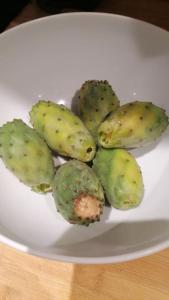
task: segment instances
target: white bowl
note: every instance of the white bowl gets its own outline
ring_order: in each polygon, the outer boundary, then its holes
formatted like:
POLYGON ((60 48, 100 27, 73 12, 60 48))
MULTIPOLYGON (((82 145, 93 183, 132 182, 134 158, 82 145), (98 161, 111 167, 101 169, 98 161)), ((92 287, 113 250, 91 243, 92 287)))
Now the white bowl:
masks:
MULTIPOLYGON (((48 17, 29 22, 0 34, 0 102, 1 106, 0 115, 0 125, 15 118, 21 118, 29 124, 29 118, 28 113, 35 102, 39 99, 48 99, 71 106, 72 98, 74 102, 76 93, 85 80, 93 79, 108 80, 123 103, 128 101, 141 100, 151 101, 169 111, 169 33, 150 24, 122 16, 98 13, 72 13, 48 17)), ((153 253, 169 246, 169 132, 168 129, 157 142, 148 147, 133 151, 142 170, 145 186, 144 199, 138 208, 127 211, 105 208, 101 222, 87 227, 68 224, 56 211, 54 201, 51 195, 40 195, 33 192, 26 186, 22 184, 5 167, 0 160, 0 241, 23 251, 47 258, 77 263, 108 263, 126 261, 153 253)))

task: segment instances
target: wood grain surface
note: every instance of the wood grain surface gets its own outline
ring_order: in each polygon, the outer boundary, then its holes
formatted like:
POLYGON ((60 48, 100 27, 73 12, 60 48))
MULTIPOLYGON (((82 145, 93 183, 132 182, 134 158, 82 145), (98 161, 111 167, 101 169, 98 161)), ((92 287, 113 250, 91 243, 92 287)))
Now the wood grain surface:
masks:
POLYGON ((5 300, 92 300, 169 300, 169 251, 166 250, 151 256, 133 261, 119 264, 101 265, 76 265, 46 260, 21 253, 1 244, 0 251, 0 299, 5 300))
MULTIPOLYGON (((169 300, 169 249, 148 257, 129 262, 119 264, 101 265, 75 265, 50 261, 19 252, 4 245, 0 245, 0 300, 98 300, 169 300)), ((169 31, 169 0, 144 0, 140 1, 128 0, 106 0, 100 2, 96 11, 115 13, 134 17, 152 23, 169 31)), ((15 26, 26 21, 47 15, 47 13, 42 10, 36 5, 34 0, 23 9, 23 11, 9 24, 8 28, 15 26)))

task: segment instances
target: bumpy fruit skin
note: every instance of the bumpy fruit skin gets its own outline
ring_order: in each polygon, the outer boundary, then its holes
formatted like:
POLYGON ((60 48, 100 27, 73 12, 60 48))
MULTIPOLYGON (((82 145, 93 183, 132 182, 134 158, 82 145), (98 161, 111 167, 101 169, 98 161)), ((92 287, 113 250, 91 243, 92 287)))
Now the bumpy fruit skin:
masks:
POLYGON ((79 109, 80 117, 83 122, 88 129, 95 138, 97 135, 97 129, 100 124, 107 115, 111 112, 116 110, 119 106, 119 101, 115 93, 112 89, 112 88, 108 82, 109 81, 95 80, 91 80, 87 81, 81 86, 79 96, 79 109))
POLYGON ((122 106, 109 116, 105 121, 100 124, 98 131, 98 140, 99 144, 105 148, 117 148, 119 147, 124 148, 128 148, 144 146, 151 143, 155 140, 164 132, 168 125, 168 117, 163 109, 149 102, 144 102, 136 101, 134 102, 128 103, 122 106))
POLYGON ((54 165, 51 153, 48 147, 42 138, 38 135, 36 131, 25 124, 22 120, 18 119, 14 119, 14 120, 3 125, 0 129, 0 154, 4 163, 9 170, 13 172, 14 175, 18 177, 20 181, 29 186, 35 191, 40 192, 47 192, 51 190, 51 183, 53 179, 55 172, 54 165))
POLYGON ((30 116, 31 122, 36 131, 44 138, 48 145, 52 150, 57 151, 61 155, 66 156, 80 160, 86 162, 92 160, 95 154, 96 149, 95 143, 93 138, 80 119, 72 112, 67 108, 63 105, 56 104, 50 101, 44 101, 42 100, 33 106, 30 116))
POLYGON ((85 225, 89 225, 89 224, 100 220, 100 215, 102 214, 104 202, 104 195, 103 190, 101 184, 99 180, 91 168, 84 163, 76 160, 72 160, 62 165, 58 170, 54 178, 53 185, 53 194, 56 204, 58 210, 67 221, 74 224, 85 225))
POLYGON ((139 205, 142 199, 144 191, 143 178, 139 167, 134 157, 124 149, 100 149, 97 154, 93 162, 93 169, 100 180, 104 189, 107 199, 110 205, 118 209, 125 210, 135 207, 139 205))

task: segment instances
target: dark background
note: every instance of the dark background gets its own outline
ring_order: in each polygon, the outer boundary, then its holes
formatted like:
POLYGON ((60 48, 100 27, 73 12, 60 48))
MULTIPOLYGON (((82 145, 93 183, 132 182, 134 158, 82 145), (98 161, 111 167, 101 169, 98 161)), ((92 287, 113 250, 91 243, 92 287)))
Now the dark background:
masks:
POLYGON ((75 11, 88 11, 107 12, 117 14, 124 15, 132 17, 149 22, 165 29, 169 31, 169 0, 103 0, 5 0, 1 2, 0 17, 0 32, 15 25, 22 23, 29 20, 55 13, 75 11))

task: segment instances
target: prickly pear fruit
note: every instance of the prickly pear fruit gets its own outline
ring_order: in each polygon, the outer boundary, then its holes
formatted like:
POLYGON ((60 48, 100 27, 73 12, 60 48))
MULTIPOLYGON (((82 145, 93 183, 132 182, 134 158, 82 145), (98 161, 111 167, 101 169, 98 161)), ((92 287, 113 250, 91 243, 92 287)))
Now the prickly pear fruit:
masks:
POLYGON ((36 131, 43 137, 51 149, 58 152, 61 155, 71 157, 86 162, 92 160, 95 154, 95 143, 93 138, 80 119, 71 112, 67 107, 48 101, 40 101, 34 105, 30 114, 31 122, 36 131))
POLYGON ((98 140, 99 144, 106 148, 119 148, 117 147, 125 148, 129 148, 143 146, 148 144, 152 142, 158 138, 164 131, 168 125, 168 117, 163 109, 149 102, 144 102, 137 101, 129 103, 122 106, 109 116, 105 121, 100 124, 98 131, 98 140))
POLYGON ((95 158, 93 162, 93 169, 100 180, 105 192, 108 202, 114 207, 122 210, 126 210, 135 207, 139 205, 142 199, 144 190, 143 181, 142 175, 139 167, 134 157, 124 149, 100 149, 97 153, 95 158))
POLYGON ((100 215, 102 214, 104 202, 104 195, 102 187, 97 177, 91 168, 84 163, 76 160, 72 160, 62 165, 57 171, 53 181, 53 194, 56 204, 58 210, 67 221, 74 224, 85 225, 89 225, 89 224, 100 220, 100 215))
POLYGON ((51 190, 51 183, 53 179, 54 175, 54 166, 52 156, 50 151, 43 139, 39 136, 35 130, 26 125, 21 119, 16 119, 11 122, 8 122, 0 128, 0 154, 7 168, 12 171, 14 175, 18 177, 20 181, 29 186, 35 191, 40 192, 46 192, 51 190))
POLYGON ((80 89, 79 98, 79 109, 80 117, 83 122, 88 129, 95 138, 97 134, 97 129, 100 124, 107 115, 111 112, 116 110, 119 106, 119 101, 108 81, 96 80, 89 80, 84 83, 80 89))

